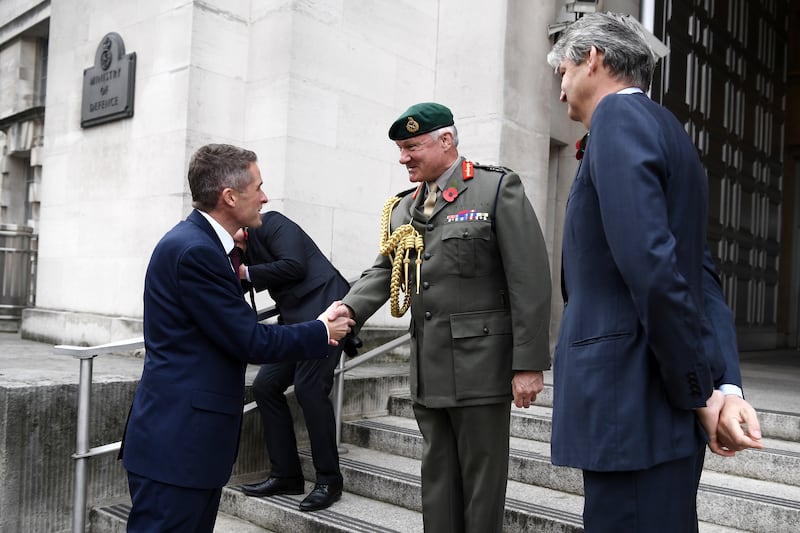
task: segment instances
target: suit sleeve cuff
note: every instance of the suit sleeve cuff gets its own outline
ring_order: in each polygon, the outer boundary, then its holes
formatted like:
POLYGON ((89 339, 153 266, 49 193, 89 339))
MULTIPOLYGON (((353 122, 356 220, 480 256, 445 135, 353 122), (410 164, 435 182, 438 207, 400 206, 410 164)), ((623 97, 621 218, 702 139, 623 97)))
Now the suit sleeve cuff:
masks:
POLYGON ((330 338, 331 340, 330 331, 326 322, 320 319, 317 319, 318 321, 322 323, 325 328, 326 334, 326 343, 330 338))

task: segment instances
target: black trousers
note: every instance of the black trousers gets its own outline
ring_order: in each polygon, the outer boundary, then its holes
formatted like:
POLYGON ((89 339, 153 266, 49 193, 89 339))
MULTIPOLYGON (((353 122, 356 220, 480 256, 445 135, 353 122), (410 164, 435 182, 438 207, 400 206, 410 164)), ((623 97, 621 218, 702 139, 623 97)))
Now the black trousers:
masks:
POLYGON ((128 480, 132 506, 127 523, 127 533, 151 533, 157 531, 168 531, 176 533, 212 533, 213 531, 220 501, 222 488, 208 489, 195 489, 166 484, 128 471, 128 480))
POLYGON ((604 472, 584 471, 585 502, 584 507, 584 529, 586 533, 697 533, 698 525, 696 499, 705 456, 705 444, 691 456, 660 464, 644 470, 616 472, 604 472))
POLYGON ((262 418, 265 440, 271 463, 271 477, 303 477, 291 413, 284 392, 294 383, 296 399, 302 409, 309 436, 317 484, 342 484, 336 440, 335 412, 329 395, 332 389, 334 372, 338 364, 342 350, 341 346, 329 347, 329 356, 325 359, 304 361, 293 363, 263 364, 253 383, 252 390, 262 418))

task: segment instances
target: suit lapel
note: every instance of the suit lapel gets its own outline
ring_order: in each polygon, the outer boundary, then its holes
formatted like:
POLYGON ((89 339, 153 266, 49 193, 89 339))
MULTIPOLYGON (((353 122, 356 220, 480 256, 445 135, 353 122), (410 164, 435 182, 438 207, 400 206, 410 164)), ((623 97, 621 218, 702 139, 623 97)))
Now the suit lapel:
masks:
POLYGON ((227 255, 214 229, 201 213, 200 214, 195 208, 189 215, 186 220, 191 223, 197 226, 205 232, 218 247, 221 252, 225 255, 227 255))
POLYGON ((214 229, 201 213, 200 214, 195 208, 189 215, 186 220, 198 227, 215 243, 225 260, 230 266, 229 270, 232 278, 236 281, 237 285, 241 288, 241 283, 236 272, 234 272, 230 259, 225 250, 217 234, 214 229))

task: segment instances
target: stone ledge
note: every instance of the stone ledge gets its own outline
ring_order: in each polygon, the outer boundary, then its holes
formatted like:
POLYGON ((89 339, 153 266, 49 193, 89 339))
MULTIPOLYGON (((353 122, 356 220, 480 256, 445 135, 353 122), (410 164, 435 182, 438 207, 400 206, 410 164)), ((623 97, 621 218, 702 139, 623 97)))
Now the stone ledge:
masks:
POLYGON ((142 320, 137 318, 113 316, 42 308, 29 308, 23 310, 20 328, 20 335, 24 339, 53 344, 67 344, 79 346, 95 346, 142 335, 142 320))

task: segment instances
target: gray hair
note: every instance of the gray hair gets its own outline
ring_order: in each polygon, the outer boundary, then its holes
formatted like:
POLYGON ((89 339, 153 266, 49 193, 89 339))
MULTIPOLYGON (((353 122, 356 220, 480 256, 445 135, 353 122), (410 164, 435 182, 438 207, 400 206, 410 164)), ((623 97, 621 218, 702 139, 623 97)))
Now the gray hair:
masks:
POLYGON ((452 137, 453 141, 453 146, 457 147, 459 142, 457 129, 454 124, 450 126, 443 127, 429 133, 430 136, 434 141, 439 139, 444 133, 450 133, 452 137))
POLYGON ((223 189, 230 188, 240 191, 246 190, 252 178, 249 172, 250 164, 257 162, 257 155, 252 151, 225 144, 208 144, 197 150, 192 157, 189 164, 188 179, 193 201, 193 207, 205 211, 210 211, 215 207, 223 189))
POLYGON ((641 24, 629 15, 606 12, 588 13, 568 26, 547 56, 548 63, 558 72, 559 66, 566 59, 575 64, 582 63, 593 45, 603 54, 603 62, 617 80, 626 81, 646 92, 649 88, 656 63, 657 57, 648 42, 641 24))

